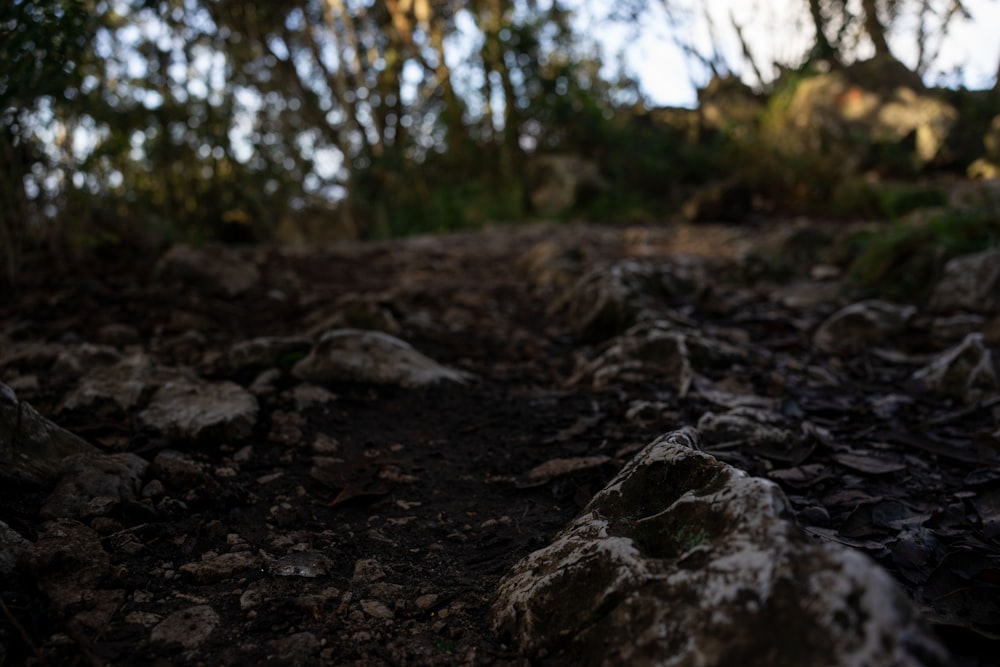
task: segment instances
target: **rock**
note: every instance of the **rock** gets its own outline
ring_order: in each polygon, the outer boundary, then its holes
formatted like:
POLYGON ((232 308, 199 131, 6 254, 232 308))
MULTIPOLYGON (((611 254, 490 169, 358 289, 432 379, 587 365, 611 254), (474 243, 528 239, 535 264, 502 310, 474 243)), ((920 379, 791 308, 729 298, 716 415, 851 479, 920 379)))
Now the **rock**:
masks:
POLYGON ((312 632, 298 632, 287 637, 270 641, 269 645, 276 659, 292 665, 316 664, 316 655, 322 645, 319 639, 312 632))
POLYGON ((261 278, 260 272, 254 264, 243 259, 234 251, 222 245, 208 245, 199 249, 183 244, 176 244, 161 259, 157 268, 161 274, 179 279, 192 286, 205 290, 213 295, 228 298, 234 298, 243 294, 258 284, 261 278))
POLYGON ((945 665, 948 661, 943 649, 922 624, 918 612, 886 573, 862 554, 834 544, 816 544, 807 540, 791 519, 789 503, 774 482, 749 476, 697 450, 697 431, 686 429, 658 438, 635 457, 548 546, 525 557, 501 580, 492 612, 494 630, 514 638, 523 650, 538 655, 564 650, 572 663, 596 665, 713 665, 736 664, 853 665, 945 665))
POLYGON ((220 367, 231 373, 246 371, 258 371, 273 367, 288 369, 296 362, 306 355, 312 346, 312 339, 301 336, 289 336, 285 337, 261 337, 241 342, 232 346, 219 362, 220 367))
POLYGON ((62 477, 40 511, 42 518, 81 518, 108 514, 121 503, 136 503, 141 493, 143 476, 148 466, 145 460, 133 453, 108 454, 98 453, 75 454, 64 460, 62 477))
POLYGON ((979 333, 967 334, 961 343, 949 349, 937 357, 928 365, 914 373, 913 378, 936 394, 953 398, 971 404, 997 396, 1000 391, 1000 380, 997 373, 996 363, 990 350, 985 344, 983 335, 979 333))
POLYGON ((194 649, 206 641, 220 623, 219 616, 210 605, 196 605, 171 614, 153 628, 150 637, 151 641, 157 643, 178 643, 186 649, 194 649))
POLYGON ((174 490, 182 492, 198 491, 198 495, 206 495, 215 493, 218 489, 218 484, 212 476, 206 472, 201 464, 185 456, 180 452, 173 450, 162 450, 157 454, 152 463, 152 471, 164 485, 174 490))
POLYGON ((395 385, 408 388, 416 388, 445 381, 463 383, 470 379, 470 374, 445 367, 417 351, 406 342, 382 332, 347 329, 334 329, 323 334, 308 356, 293 367, 292 374, 299 379, 317 383, 350 382, 395 385))
POLYGON ((261 562, 261 557, 249 552, 241 551, 221 554, 203 554, 201 561, 187 563, 180 566, 179 571, 183 574, 190 577, 199 584, 213 584, 239 577, 258 568, 261 562))
POLYGON ((931 308, 939 310, 964 309, 981 312, 1000 312, 1000 248, 991 248, 980 252, 956 257, 947 262, 944 269, 944 275, 933 291, 930 302, 931 308))
POLYGON ((0 575, 8 575, 13 572, 20 556, 31 544, 28 540, 11 528, 4 522, 0 520, 0 575))
POLYGON ((900 162, 911 162, 918 166, 927 164, 942 154, 946 139, 959 116, 954 107, 925 90, 918 76, 891 58, 874 58, 848 67, 805 79, 797 86, 785 105, 772 105, 773 113, 766 115, 765 136, 781 152, 788 154, 809 154, 836 165, 841 174, 861 169, 867 155, 880 144, 905 155, 900 162))
POLYGON ((693 378, 693 373, 685 335, 679 332, 650 329, 639 335, 624 335, 617 339, 597 358, 580 366, 569 382, 575 384, 588 379, 593 388, 599 390, 620 382, 640 382, 654 374, 660 383, 682 397, 686 396, 693 378))
POLYGON ((632 260, 624 260, 608 266, 597 267, 587 272, 549 308, 549 315, 563 315, 573 330, 585 338, 593 340, 603 340, 623 332, 637 322, 641 311, 651 302, 660 307, 663 300, 691 290, 690 281, 670 266, 632 260))
POLYGON ((694 370, 715 367, 728 367, 747 358, 747 350, 698 334, 693 329, 664 320, 639 323, 610 342, 602 353, 594 360, 580 364, 570 381, 572 385, 586 379, 596 389, 602 389, 616 382, 640 382, 650 380, 667 387, 682 397, 687 394, 694 375, 694 370))
POLYGON ((22 553, 21 563, 35 578, 42 589, 60 610, 84 601, 87 597, 111 571, 111 560, 103 548, 98 533, 73 519, 56 519, 43 525, 36 542, 22 553))
POLYGON ((112 404, 123 410, 129 410, 139 405, 144 395, 160 382, 166 381, 169 376, 166 372, 156 369, 151 358, 142 352, 128 357, 113 365, 95 369, 82 377, 75 389, 66 396, 60 406, 60 410, 77 410, 84 409, 93 410, 105 404, 112 404))
POLYGON ((250 435, 257 421, 258 407, 257 399, 237 384, 230 382, 212 382, 183 378, 177 378, 162 385, 154 394, 148 407, 138 415, 138 421, 141 426, 160 432, 170 437, 197 440, 213 438, 225 441, 236 440, 250 435))
POLYGON ((869 300, 849 305, 836 312, 820 325, 813 337, 813 344, 823 352, 849 354, 859 352, 870 346, 884 343, 902 332, 917 310, 911 306, 904 306, 878 300, 869 300))
POLYGON ((46 484, 53 483, 62 470, 62 458, 72 454, 97 452, 97 450, 79 437, 61 428, 42 416, 27 403, 19 400, 13 390, 0 382, 0 458, 3 474, 19 478, 33 483, 46 484))
POLYGON ((393 295, 389 294, 378 295, 354 294, 346 294, 337 299, 332 313, 328 313, 328 305, 309 318, 319 323, 309 328, 308 333, 313 336, 318 336, 331 329, 355 329, 380 331, 390 335, 398 336, 402 329, 393 310, 393 295))
POLYGON ((697 450, 697 431, 686 429, 658 438, 635 457, 548 546, 522 559, 500 582, 492 609, 492 625, 498 633, 513 638, 523 651, 536 656, 557 654, 574 664, 614 666, 767 664, 812 665, 946 665, 949 657, 925 627, 915 607, 884 570, 858 552, 836 545, 810 542, 793 522, 788 500, 773 482, 750 476, 697 450))

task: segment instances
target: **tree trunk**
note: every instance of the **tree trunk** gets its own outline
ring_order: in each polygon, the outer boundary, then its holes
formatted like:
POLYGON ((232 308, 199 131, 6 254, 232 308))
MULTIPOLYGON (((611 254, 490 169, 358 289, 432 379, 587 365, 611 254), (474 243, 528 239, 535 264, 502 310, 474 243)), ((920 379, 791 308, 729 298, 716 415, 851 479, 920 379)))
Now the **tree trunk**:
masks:
POLYGON ((878 15, 877 0, 863 0, 862 5, 864 17, 864 24, 865 30, 874 45, 876 57, 883 56, 891 56, 891 52, 887 42, 885 26, 881 22, 878 15))

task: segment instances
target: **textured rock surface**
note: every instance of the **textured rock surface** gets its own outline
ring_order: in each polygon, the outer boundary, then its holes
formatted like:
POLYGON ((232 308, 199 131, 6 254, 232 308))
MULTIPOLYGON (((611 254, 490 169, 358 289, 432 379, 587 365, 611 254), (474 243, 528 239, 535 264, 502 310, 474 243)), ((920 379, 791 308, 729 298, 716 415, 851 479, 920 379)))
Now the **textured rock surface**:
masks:
POLYGON ((644 307, 651 302, 658 305, 668 297, 690 291, 690 282, 667 264, 625 260, 606 267, 598 267, 586 273, 551 306, 550 312, 564 315, 576 331, 588 338, 601 340, 622 333, 637 321, 644 307))
POLYGON ((14 391, 0 382, 0 460, 6 474, 34 482, 51 482, 59 475, 63 457, 77 453, 93 452, 94 448, 79 437, 63 429, 39 414, 31 405, 18 399, 14 391))
POLYGON ((256 399, 239 385, 231 382, 210 382, 178 378, 161 386, 153 396, 148 407, 137 416, 143 426, 177 437, 189 439, 216 438, 233 440, 249 435, 256 422, 258 407, 256 399))
POLYGON ((551 544, 522 560, 501 581, 493 611, 495 630, 513 637, 523 650, 539 655, 567 654, 568 659, 589 665, 946 665, 945 653, 922 625, 915 608, 884 571, 859 553, 833 545, 812 544, 791 521, 788 502, 775 484, 743 473, 695 449, 698 432, 688 428, 659 438, 639 453, 551 544))
POLYGON ((992 248, 981 252, 957 257, 949 261, 945 266, 944 275, 931 297, 931 307, 941 310, 963 308, 975 311, 1000 312, 1000 248, 992 248))
POLYGON ((915 307, 898 305, 878 300, 869 300, 852 304, 838 311, 823 323, 814 334, 813 341, 816 347, 826 352, 855 353, 871 345, 885 344, 892 336, 901 332, 908 321, 916 312, 915 307))
POLYGON ((77 518, 110 514, 116 509, 119 503, 136 503, 141 489, 143 476, 149 464, 142 458, 133 453, 107 454, 94 453, 73 455, 65 459, 62 477, 40 513, 43 518, 77 518))
POLYGON ((927 366, 917 371, 912 377, 937 394, 954 398, 967 403, 973 403, 994 397, 1000 392, 1000 378, 998 378, 996 362, 991 351, 984 342, 984 335, 976 333, 967 335, 961 343, 947 350, 938 356, 927 366))
POLYGON ((295 365, 292 372, 296 378, 318 383, 339 382, 360 382, 395 385, 410 388, 414 388, 445 381, 462 383, 469 379, 469 374, 445 367, 417 351, 406 342, 382 332, 347 329, 336 329, 323 334, 308 356, 295 365))

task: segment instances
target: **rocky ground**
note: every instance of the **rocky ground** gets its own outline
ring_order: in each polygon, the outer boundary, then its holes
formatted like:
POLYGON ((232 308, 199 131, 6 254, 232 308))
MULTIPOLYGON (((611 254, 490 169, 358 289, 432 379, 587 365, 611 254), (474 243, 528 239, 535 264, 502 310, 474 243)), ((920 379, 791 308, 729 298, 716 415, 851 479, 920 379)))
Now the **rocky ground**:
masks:
POLYGON ((777 225, 773 229, 675 226, 662 228, 534 227, 321 248, 173 249, 155 263, 115 255, 70 269, 28 265, 19 288, 0 297, 0 443, 5 460, 0 498, 0 664, 574 664, 580 657, 568 640, 541 645, 509 629, 493 607, 500 578, 530 553, 546 546, 647 443, 682 426, 696 426, 706 453, 778 485, 808 539, 866 554, 886 568, 960 665, 1000 664, 1000 394, 996 352, 1000 344, 1000 256, 982 255, 954 264, 929 303, 895 304, 853 292, 816 249, 834 230, 777 225), (766 264, 774 254, 795 258, 795 277, 774 282, 766 264), (794 244, 805 235, 813 240, 805 256, 794 244))

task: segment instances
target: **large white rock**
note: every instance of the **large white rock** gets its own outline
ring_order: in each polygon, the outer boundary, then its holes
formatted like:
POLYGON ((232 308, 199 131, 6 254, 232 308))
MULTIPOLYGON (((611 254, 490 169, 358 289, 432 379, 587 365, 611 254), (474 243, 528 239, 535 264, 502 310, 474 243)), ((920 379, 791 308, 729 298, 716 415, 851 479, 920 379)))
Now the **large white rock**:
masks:
POLYGON ((331 382, 356 382, 392 385, 414 388, 445 381, 462 383, 471 378, 469 374, 442 365, 422 354, 406 342, 382 332, 351 329, 334 329, 324 333, 308 355, 293 367, 292 374, 300 379, 321 384, 331 382))
POLYGON ((686 429, 658 438, 635 457, 548 546, 521 560, 500 582, 492 614, 494 630, 513 639, 529 656, 558 655, 573 664, 611 666, 694 665, 945 665, 948 659, 943 649, 927 631, 914 607, 886 572, 862 554, 838 545, 811 543, 793 522, 787 500, 774 482, 750 476, 697 450, 697 431, 686 429))

